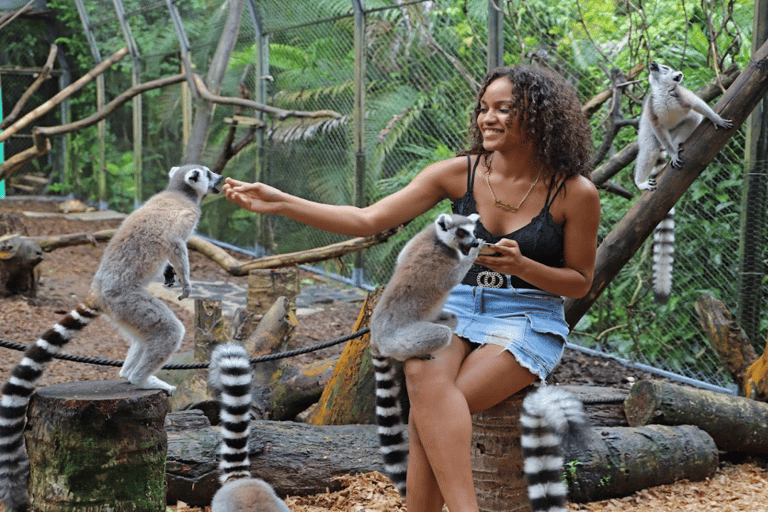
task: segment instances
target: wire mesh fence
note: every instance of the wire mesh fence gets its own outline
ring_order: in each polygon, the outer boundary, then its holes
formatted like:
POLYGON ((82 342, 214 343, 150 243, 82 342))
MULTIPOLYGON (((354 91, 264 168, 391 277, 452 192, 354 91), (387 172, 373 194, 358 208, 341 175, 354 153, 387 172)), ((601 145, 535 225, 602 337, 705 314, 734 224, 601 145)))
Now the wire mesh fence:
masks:
MULTIPOLYGON (((685 2, 659 1, 643 7, 631 2, 520 0, 413 1, 393 0, 321 0, 314 2, 246 0, 237 38, 219 94, 252 99, 287 110, 332 110, 339 118, 283 118, 217 105, 202 159, 209 166, 222 158, 231 137, 246 147, 228 161, 224 174, 249 181, 259 180, 299 196, 324 203, 366 205, 405 185, 426 165, 465 149, 471 112, 479 82, 490 65, 528 63, 554 68, 574 86, 585 104, 589 102, 595 146, 608 149, 596 163, 600 166, 637 137, 631 122, 603 145, 613 108, 610 97, 611 69, 621 69, 629 84, 620 104, 624 118, 636 121, 648 87, 646 65, 653 59, 685 72, 684 84, 693 91, 721 76, 732 63, 743 70, 751 54, 753 3, 746 1, 685 2)), ((655 304, 651 291, 651 250, 650 241, 626 266, 576 327, 570 342, 723 387, 733 383, 699 325, 694 303, 703 292, 711 293, 737 315, 760 353, 768 326, 765 284, 765 222, 753 216, 766 208, 759 198, 741 199, 747 189, 765 190, 765 162, 749 162, 743 127, 676 206, 675 256, 672 295, 666 304, 655 304)), ((81 7, 77 17, 59 0, 49 2, 50 18, 22 20, 26 23, 55 24, 67 33, 36 38, 34 54, 39 55, 57 37, 66 39, 62 58, 75 76, 127 44, 132 53, 104 75, 105 102, 133 84, 179 73, 187 57, 196 72, 205 77, 225 26, 230 2, 195 0, 74 0, 81 7)), ((126 210, 164 186, 167 168, 178 164, 189 133, 195 97, 184 83, 149 92, 119 109, 101 127, 92 127, 67 137, 68 149, 58 165, 37 162, 34 166, 51 167, 57 177, 55 189, 106 201, 113 208, 126 210), (99 197, 99 173, 106 174, 99 197)), ((219 199, 205 205, 201 233, 258 254, 298 251, 339 242, 343 238, 276 216, 255 216, 219 199)), ((321 264, 325 270, 371 286, 386 282, 401 245, 435 215, 433 211, 415 220, 387 244, 321 264)), ((630 207, 634 200, 602 190, 603 216, 599 237, 605 237, 630 207)), ((80 118, 94 110, 100 93, 95 82, 73 99, 65 116, 80 118)), ((14 56, 0 43, 3 105, 15 103, 7 85, 12 78, 7 69, 14 56)), ((610 180, 614 186, 638 198, 630 165, 610 180)), ((447 202, 434 209, 446 212, 447 202)))

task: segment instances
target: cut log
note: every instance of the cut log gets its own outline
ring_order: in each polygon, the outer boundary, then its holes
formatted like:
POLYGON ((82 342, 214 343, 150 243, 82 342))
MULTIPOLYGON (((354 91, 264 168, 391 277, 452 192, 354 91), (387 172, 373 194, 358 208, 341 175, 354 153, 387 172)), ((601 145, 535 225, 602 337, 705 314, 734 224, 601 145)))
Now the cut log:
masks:
MULTIPOLYGON (((307 419, 308 423, 319 425, 340 425, 358 423, 375 423, 375 382, 371 357, 369 349, 370 333, 357 338, 349 341, 340 357, 330 381, 325 388, 317 406, 307 419)), ((355 332, 368 325, 372 313, 376 303, 383 290, 382 286, 367 296, 353 330, 355 332)), ((404 384, 401 389, 405 390, 404 384)))
MULTIPOLYGON (((643 488, 685 478, 697 481, 711 475, 717 467, 717 449, 709 436, 698 428, 690 426, 674 427, 655 425, 636 428, 626 427, 601 427, 590 429, 586 442, 579 446, 567 445, 565 455, 568 478, 579 485, 571 493, 581 501, 594 501, 603 497, 629 494, 643 488)), ((252 423, 250 445, 251 469, 254 475, 272 484, 280 496, 314 494, 339 489, 339 484, 332 479, 337 475, 383 471, 375 425, 352 425, 332 426, 258 420, 252 423)), ((201 411, 169 413, 166 424, 168 435, 167 487, 169 504, 179 499, 191 505, 207 505, 218 487, 216 453, 218 429, 211 427, 201 411)), ((473 451, 483 450, 486 461, 482 467, 473 459, 473 473, 479 496, 485 488, 484 510, 510 511, 527 503, 517 428, 519 405, 517 413, 507 411, 493 418, 485 416, 483 429, 495 428, 490 437, 482 432, 473 433, 473 451), (518 483, 509 501, 498 501, 499 487, 510 488, 510 481, 505 478, 515 478, 518 483), (511 467, 499 469, 506 475, 504 480, 492 477, 491 465, 516 459, 511 467), (495 454, 496 462, 486 462, 495 454), (497 508, 485 508, 494 503, 497 508)), ((475 415, 475 431, 479 426, 475 415)))
POLYGON ((720 450, 768 455, 768 404, 742 397, 729 395, 677 385, 659 381, 640 381, 633 387, 625 404, 625 410, 629 424, 635 426, 653 423, 668 425, 696 425, 711 436, 720 450))
MULTIPOLYGON (((250 441, 250 460, 252 474, 270 483, 279 495, 306 495, 341 489, 341 485, 333 480, 333 476, 383 471, 379 453, 376 427, 372 425, 314 426, 298 423, 259 420, 252 422, 250 441)), ((218 429, 210 426, 201 427, 202 415, 198 410, 168 414, 168 455, 166 468, 167 498, 168 504, 180 500, 192 506, 207 506, 218 487, 216 449, 219 439, 218 429)))
POLYGON ((26 443, 30 461, 30 493, 31 509, 39 512, 90 511, 96 510, 161 512, 165 510, 164 474, 167 444, 164 421, 168 408, 167 394, 159 390, 141 390, 123 381, 88 381, 61 384, 41 389, 32 397, 28 411, 26 443))
POLYGON ((744 396, 750 396, 744 392, 745 382, 745 374, 750 365, 757 359, 756 353, 745 333, 733 318, 730 312, 722 302, 707 294, 703 294, 695 303, 695 309, 699 317, 699 321, 711 344, 723 362, 725 367, 739 386, 744 396))
POLYGON ((604 426, 614 427, 617 426, 628 426, 623 404, 628 395, 626 391, 618 389, 594 386, 568 385, 557 386, 572 394, 584 404, 584 409, 588 419, 589 425, 593 427, 604 426))
POLYGON ((526 388, 493 407, 472 417, 472 438, 471 451, 472 471, 480 512, 530 512, 531 509, 527 494, 527 484, 523 471, 523 461, 520 442, 520 413, 523 401, 530 388, 526 388))
POLYGON ((649 425, 641 427, 601 427, 589 429, 586 436, 580 442, 569 444, 566 450, 565 476, 569 487, 569 500, 576 502, 587 502, 628 495, 645 488, 670 483, 683 479, 698 481, 711 477, 717 469, 719 460, 717 448, 713 440, 706 432, 692 425, 673 426, 649 425))

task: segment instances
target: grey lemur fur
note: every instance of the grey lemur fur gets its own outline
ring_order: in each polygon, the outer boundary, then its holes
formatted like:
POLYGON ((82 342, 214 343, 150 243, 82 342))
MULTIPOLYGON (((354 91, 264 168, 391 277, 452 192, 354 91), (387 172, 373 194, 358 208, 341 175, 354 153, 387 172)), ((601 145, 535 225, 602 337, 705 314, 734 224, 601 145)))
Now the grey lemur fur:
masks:
POLYGON ((723 119, 708 106, 704 100, 680 84, 684 74, 667 66, 652 62, 649 67, 650 91, 644 102, 638 129, 638 151, 635 170, 635 183, 640 190, 654 190, 656 186, 654 177, 663 167, 664 159, 661 151, 665 151, 671 158, 671 166, 679 169, 683 161, 680 155, 680 147, 700 123, 705 115, 717 128, 730 129, 733 125, 732 121, 723 119))
POLYGON ((208 384, 220 401, 220 421, 222 436, 220 451, 220 481, 222 485, 213 498, 211 505, 211 512, 290 512, 287 506, 277 495, 271 486, 260 479, 251 477, 249 458, 249 445, 252 373, 247 353, 243 347, 233 342, 217 346, 212 353, 208 384))
POLYGON ((429 354, 448 345, 457 324, 456 316, 442 309, 451 289, 460 283, 472 265, 484 243, 473 235, 479 215, 475 214, 468 216, 442 214, 435 221, 406 244, 400 252, 391 278, 374 309, 370 322, 371 334, 371 349, 376 379, 377 406, 376 410, 380 447, 384 460, 385 471, 404 497, 408 448, 403 435, 405 424, 399 400, 400 389, 392 359, 401 361, 415 357, 429 358, 429 354))
POLYGON ((2 401, 0 405, 0 500, 12 511, 26 510, 28 506, 27 485, 29 466, 23 435, 27 405, 37 381, 55 354, 92 320, 104 312, 132 343, 119 375, 140 388, 159 389, 172 393, 175 388, 153 375, 177 349, 184 335, 184 327, 168 306, 145 289, 151 280, 160 275, 168 261, 176 269, 182 288, 180 300, 190 295, 190 287, 187 243, 201 216, 200 202, 206 194, 220 192, 217 187, 223 178, 204 166, 192 164, 170 169, 168 188, 154 196, 124 220, 105 249, 86 298, 27 349, 22 360, 12 371, 9 379, 2 388, 2 401))
POLYGON ((562 477, 564 462, 564 443, 582 438, 586 429, 586 418, 582 403, 570 394, 559 388, 552 386, 543 386, 525 396, 520 417, 521 433, 521 443, 524 465, 523 469, 528 483, 528 493, 532 512, 567 512, 566 500, 567 494, 567 487, 562 477))
MULTIPOLYGON (((671 158, 671 166, 680 169, 683 160, 680 155, 680 147, 688 138, 705 116, 718 128, 730 129, 733 125, 732 121, 723 119, 709 107, 703 99, 681 85, 683 73, 667 66, 652 62, 649 67, 650 92, 645 99, 640 119, 638 133, 638 151, 635 170, 635 184, 641 190, 655 190, 656 186, 655 176, 665 167, 667 153, 671 158)), ((674 209, 672 209, 656 229, 654 236, 653 288, 655 297, 658 302, 666 302, 671 292, 671 282, 674 246, 674 209)))

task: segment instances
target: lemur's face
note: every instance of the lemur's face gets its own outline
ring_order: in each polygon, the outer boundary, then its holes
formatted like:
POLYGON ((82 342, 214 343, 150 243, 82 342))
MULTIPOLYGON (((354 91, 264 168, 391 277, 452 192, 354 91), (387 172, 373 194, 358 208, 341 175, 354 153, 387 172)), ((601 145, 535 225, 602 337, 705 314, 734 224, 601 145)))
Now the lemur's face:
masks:
POLYGON ((471 250, 480 246, 480 240, 476 238, 474 232, 479 215, 475 214, 468 216, 441 214, 435 222, 438 238, 448 246, 459 251, 462 255, 467 256, 471 250))
POLYGON ((168 172, 172 182, 175 179, 182 180, 193 189, 195 190, 199 197, 203 197, 208 194, 217 194, 222 191, 218 188, 224 178, 220 175, 215 173, 205 166, 196 164, 188 164, 180 167, 174 167, 168 172))
POLYGON ((674 70, 674 69, 668 66, 660 64, 654 61, 650 64, 649 69, 650 73, 649 78, 651 85, 675 85, 681 82, 684 76, 682 72, 674 70))

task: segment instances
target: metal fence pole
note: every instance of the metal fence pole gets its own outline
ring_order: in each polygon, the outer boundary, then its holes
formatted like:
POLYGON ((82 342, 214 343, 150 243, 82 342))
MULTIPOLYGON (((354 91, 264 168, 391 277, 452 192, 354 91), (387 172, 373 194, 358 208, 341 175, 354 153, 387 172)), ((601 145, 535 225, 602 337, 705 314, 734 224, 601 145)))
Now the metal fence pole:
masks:
MULTIPOLYGON (((768 111, 768 99, 764 98, 756 106, 746 124, 746 139, 745 172, 742 199, 739 253, 738 310, 737 315, 738 322, 757 350, 761 350, 763 346, 759 337, 762 301, 756 300, 763 295, 764 255, 766 244, 766 204, 768 197, 768 120, 765 115, 768 111)), ((757 0, 755 4, 753 28, 753 53, 768 39, 768 0, 757 0)))
MULTIPOLYGON (((354 33, 355 43, 354 66, 354 140, 355 162, 355 205, 359 207, 364 206, 365 196, 366 155, 365 138, 365 92, 366 50, 365 25, 366 20, 363 0, 352 0, 355 12, 354 33)), ((358 251, 356 255, 353 273, 353 281, 356 286, 362 286, 364 279, 363 273, 364 267, 363 251, 358 251)))

